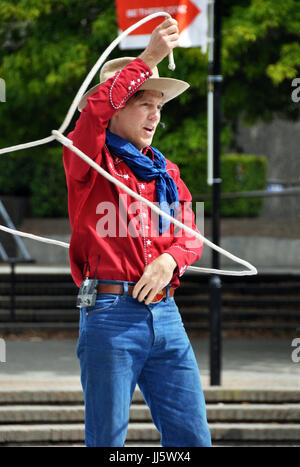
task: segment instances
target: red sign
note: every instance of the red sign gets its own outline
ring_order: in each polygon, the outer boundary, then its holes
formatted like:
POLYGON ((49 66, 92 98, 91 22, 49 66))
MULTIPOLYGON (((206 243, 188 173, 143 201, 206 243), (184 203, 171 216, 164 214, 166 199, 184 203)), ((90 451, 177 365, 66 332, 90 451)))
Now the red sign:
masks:
MULTIPOLYGON (((137 0, 116 0, 118 15, 118 26, 123 31, 143 18, 151 14, 162 11, 169 13, 172 17, 178 21, 178 27, 180 33, 191 24, 191 23, 201 11, 194 3, 189 0, 137 0)), ((131 35, 147 34, 151 34, 154 28, 164 21, 165 17, 160 17, 152 20, 143 25, 131 33, 131 35)))
MULTIPOLYGON (((161 12, 167 12, 177 21, 180 35, 179 46, 183 47, 202 46, 205 53, 207 38, 207 17, 206 12, 208 0, 116 0, 118 26, 121 33, 122 32, 145 17, 154 13, 161 12)), ((141 48, 146 46, 149 40, 149 37, 153 30, 167 18, 162 16, 149 21, 132 32, 120 43, 120 48, 141 48)))

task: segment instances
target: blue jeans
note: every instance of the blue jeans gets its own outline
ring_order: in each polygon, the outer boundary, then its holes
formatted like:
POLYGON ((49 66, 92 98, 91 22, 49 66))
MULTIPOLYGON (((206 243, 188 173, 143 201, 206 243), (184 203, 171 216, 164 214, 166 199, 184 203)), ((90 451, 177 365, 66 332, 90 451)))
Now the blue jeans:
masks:
POLYGON ((124 289, 123 295, 99 294, 94 307, 82 308, 80 314, 80 328, 77 351, 81 369, 81 381, 84 393, 85 409, 85 438, 86 446, 123 447, 125 442, 129 419, 129 409, 137 383, 150 410, 153 421, 161 435, 161 446, 199 446, 211 446, 210 430, 207 423, 205 402, 197 362, 179 312, 173 297, 167 297, 158 303, 146 305, 127 295, 127 282, 122 282, 124 289))

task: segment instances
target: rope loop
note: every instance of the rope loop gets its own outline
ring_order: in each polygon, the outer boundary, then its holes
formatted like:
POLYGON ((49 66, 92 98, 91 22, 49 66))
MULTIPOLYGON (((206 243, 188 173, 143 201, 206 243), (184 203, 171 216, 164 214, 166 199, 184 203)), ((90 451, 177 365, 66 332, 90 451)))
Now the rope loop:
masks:
MULTIPOLYGON (((146 17, 131 26, 118 36, 107 48, 90 71, 80 87, 72 103, 62 124, 58 130, 52 130, 52 135, 43 139, 15 146, 4 148, 0 150, 0 155, 49 143, 50 142, 56 140, 70 149, 98 172, 113 183, 120 186, 126 192, 138 200, 142 201, 158 214, 168 219, 168 220, 200 240, 211 248, 239 264, 245 266, 248 270, 238 271, 232 271, 207 268, 202 268, 193 266, 189 266, 186 270, 202 273, 237 276, 252 275, 258 274, 256 268, 248 262, 237 257, 211 242, 203 236, 189 227, 183 224, 176 219, 170 216, 148 200, 139 195, 115 178, 99 166, 85 154, 73 145, 72 141, 63 135, 70 123, 81 99, 87 88, 97 72, 115 47, 120 43, 122 39, 143 24, 159 16, 172 17, 167 12, 157 12, 146 17)), ((7 227, 0 225, 0 230, 4 231, 11 234, 30 238, 42 242, 49 243, 64 247, 69 249, 69 244, 55 240, 7 228, 7 227)), ((169 70, 175 71, 175 66, 173 52, 169 53, 169 70)))

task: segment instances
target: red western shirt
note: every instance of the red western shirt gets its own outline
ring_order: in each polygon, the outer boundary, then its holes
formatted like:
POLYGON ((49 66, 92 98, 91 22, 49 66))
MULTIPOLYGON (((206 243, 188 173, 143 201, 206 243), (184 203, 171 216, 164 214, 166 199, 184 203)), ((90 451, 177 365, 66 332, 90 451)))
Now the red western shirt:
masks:
MULTIPOLYGON (((158 234, 158 215, 145 204, 129 195, 121 188, 106 179, 68 148, 63 148, 63 159, 67 182, 69 215, 72 232, 69 253, 72 277, 79 287, 88 269, 92 278, 138 282, 146 266, 163 253, 169 253, 175 260, 177 265, 170 284, 176 289, 179 285, 179 278, 188 266, 200 258, 203 246, 202 242, 171 223, 169 229, 161 235, 158 234)), ((105 144, 105 136, 109 121, 116 111, 125 106, 127 101, 152 74, 150 68, 138 57, 114 76, 101 85, 90 97, 79 118, 74 129, 68 136, 78 148, 114 177, 136 192, 157 205, 155 180, 147 182, 137 177, 122 159, 110 153, 105 144)), ((191 205, 191 194, 182 180, 177 166, 166 158, 166 170, 177 184, 180 206, 177 219, 197 231, 191 205)), ((152 151, 149 146, 143 152, 153 159, 152 151)))

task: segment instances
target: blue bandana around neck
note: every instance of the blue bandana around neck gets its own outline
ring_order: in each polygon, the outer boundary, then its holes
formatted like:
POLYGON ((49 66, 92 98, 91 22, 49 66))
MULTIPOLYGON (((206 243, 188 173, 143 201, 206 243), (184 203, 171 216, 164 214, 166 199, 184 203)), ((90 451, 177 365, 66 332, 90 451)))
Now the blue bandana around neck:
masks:
MULTIPOLYGON (((152 146, 150 147, 154 154, 154 162, 147 156, 140 152, 136 146, 119 136, 112 133, 107 129, 106 132, 106 144, 113 153, 125 161, 135 175, 141 179, 147 181, 156 180, 156 191, 160 209, 171 216, 177 215, 179 203, 179 197, 176 183, 166 170, 166 159, 160 151, 152 146)), ((170 225, 170 221, 159 215, 159 234, 163 233, 170 225)))

